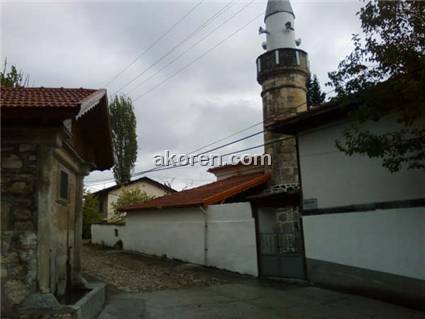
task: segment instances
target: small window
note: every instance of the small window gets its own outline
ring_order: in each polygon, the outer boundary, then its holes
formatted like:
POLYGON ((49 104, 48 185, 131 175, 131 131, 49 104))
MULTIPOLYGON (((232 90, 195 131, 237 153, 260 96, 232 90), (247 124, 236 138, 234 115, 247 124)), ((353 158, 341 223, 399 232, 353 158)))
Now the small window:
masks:
POLYGON ((67 173, 63 171, 60 171, 60 184, 59 199, 63 200, 68 201, 69 197, 69 177, 67 173))

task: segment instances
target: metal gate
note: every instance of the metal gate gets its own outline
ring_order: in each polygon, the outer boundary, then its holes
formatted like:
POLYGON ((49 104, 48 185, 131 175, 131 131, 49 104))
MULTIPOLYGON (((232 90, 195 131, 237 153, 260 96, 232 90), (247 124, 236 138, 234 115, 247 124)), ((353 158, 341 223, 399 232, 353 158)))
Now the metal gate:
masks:
POLYGON ((262 276, 279 277, 283 277, 299 279, 305 279, 304 254, 302 234, 301 230, 300 217, 297 209, 280 209, 276 211, 276 223, 275 232, 269 233, 259 233, 260 255, 260 268, 262 276))

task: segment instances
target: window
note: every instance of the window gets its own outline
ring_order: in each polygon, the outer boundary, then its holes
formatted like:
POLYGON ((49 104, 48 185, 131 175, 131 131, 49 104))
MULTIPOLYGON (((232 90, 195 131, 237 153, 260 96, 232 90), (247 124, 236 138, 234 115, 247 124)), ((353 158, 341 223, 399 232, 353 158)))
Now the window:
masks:
POLYGON ((68 201, 69 197, 69 177, 67 173, 61 170, 60 173, 60 182, 59 199, 62 200, 68 201))

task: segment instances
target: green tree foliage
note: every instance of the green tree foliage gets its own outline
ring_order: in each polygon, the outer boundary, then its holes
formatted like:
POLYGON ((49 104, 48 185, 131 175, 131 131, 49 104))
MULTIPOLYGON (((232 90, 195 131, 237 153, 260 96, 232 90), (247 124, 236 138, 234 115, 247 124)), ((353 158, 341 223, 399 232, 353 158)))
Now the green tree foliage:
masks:
POLYGON ((22 72, 17 70, 16 66, 12 65, 9 71, 8 72, 7 63, 7 59, 5 59, 3 69, 0 73, 0 86, 3 87, 22 87, 27 86, 29 78, 29 76, 25 77, 23 73, 22 72))
POLYGON ((358 12, 361 22, 363 35, 353 35, 354 51, 340 63, 337 71, 329 73, 330 83, 336 90, 338 103, 344 105, 353 104, 358 106, 352 114, 353 125, 345 131, 344 139, 337 142, 337 147, 348 155, 361 154, 382 159, 383 166, 394 172, 403 168, 425 170, 425 61, 424 57, 425 47, 425 1, 383 1, 373 0, 367 2, 358 12), (388 132, 378 133, 367 130, 360 124, 369 120, 377 121, 389 114, 395 115, 401 127, 388 132))
POLYGON ((83 238, 86 239, 91 238, 91 224, 101 221, 102 217, 99 213, 99 206, 98 199, 89 192, 85 191, 83 197, 83 204, 82 208, 83 214, 83 238))
POLYGON ((316 75, 314 75, 313 78, 310 77, 307 82, 307 106, 318 106, 322 104, 325 100, 326 96, 326 94, 321 91, 320 85, 316 75))
POLYGON ((131 206, 131 205, 149 200, 155 198, 150 196, 149 196, 138 188, 123 187, 121 193, 118 198, 112 205, 115 214, 119 214, 118 209, 125 207, 131 206))
POLYGON ((115 96, 110 106, 112 131, 112 139, 114 151, 115 164, 113 168, 113 172, 115 180, 118 185, 124 184, 130 181, 131 173, 134 167, 135 162, 137 158, 137 145, 136 122, 136 118, 134 113, 131 99, 123 96, 115 96))

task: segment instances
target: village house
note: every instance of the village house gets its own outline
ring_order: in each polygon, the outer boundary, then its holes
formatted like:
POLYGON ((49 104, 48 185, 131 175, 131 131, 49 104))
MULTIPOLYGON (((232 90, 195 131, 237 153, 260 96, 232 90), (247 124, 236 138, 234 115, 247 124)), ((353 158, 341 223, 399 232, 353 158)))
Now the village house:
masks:
POLYGON ((80 275, 80 252, 82 236, 82 220, 81 209, 84 177, 94 170, 106 170, 112 167, 113 159, 110 122, 106 90, 51 88, 7 88, 1 87, 1 139, 1 237, 2 242, 1 277, 1 305, 2 317, 30 316, 35 312, 39 315, 46 314, 45 318, 61 314, 67 318, 90 317, 77 307, 65 307, 70 301, 71 294, 77 287, 87 289, 87 282, 80 275))
POLYGON ((160 183, 148 177, 140 177, 142 178, 135 179, 124 185, 116 185, 97 191, 92 194, 98 199, 99 203, 99 214, 103 217, 107 219, 111 218, 114 214, 113 203, 117 201, 121 194, 124 188, 129 190, 138 189, 143 192, 149 197, 153 197, 154 198, 159 197, 175 192, 175 190, 168 186, 160 183))
MULTIPOLYGON (((425 173, 420 170, 408 170, 404 168, 392 174, 382 166, 381 159, 358 155, 348 156, 336 148, 335 141, 343 138, 344 129, 350 125, 351 119, 347 114, 353 107, 345 107, 332 103, 290 118, 274 120, 268 124, 268 128, 275 133, 295 135, 297 139, 300 176, 303 203, 302 212, 302 221, 304 229, 305 253, 307 269, 307 277, 311 282, 376 297, 386 298, 392 301, 425 308, 425 173)), ((363 124, 363 128, 375 132, 384 132, 398 126, 394 116, 389 115, 377 121, 370 121, 363 124)))
POLYGON ((215 267, 257 276, 258 274, 256 239, 256 225, 250 203, 247 197, 256 194, 263 190, 270 176, 264 172, 264 167, 260 166, 229 165, 209 170, 218 177, 218 181, 198 187, 178 192, 127 207, 121 210, 127 212, 125 225, 92 224, 92 242, 98 244, 109 246, 114 246, 117 241, 121 240, 124 249, 137 251, 158 256, 165 256, 188 262, 215 267))
MULTIPOLYGON (((295 139, 291 135, 283 139, 280 133, 264 131, 265 154, 271 157, 272 165, 259 166, 227 165, 209 170, 219 178, 217 182, 136 205, 127 209, 127 222, 125 226, 118 226, 113 230, 104 225, 93 225, 92 230, 93 241, 111 246, 121 239, 125 249, 131 249, 158 255, 165 255, 175 258, 257 276, 306 279, 304 249, 299 205, 300 201, 295 139), (199 229, 198 238, 178 223, 182 219, 189 225, 194 225, 195 219, 190 218, 197 218, 200 226, 206 218, 207 231, 199 229), (262 182, 247 193, 244 184, 259 181, 262 182), (208 237, 202 241, 206 253, 203 253, 199 239, 203 236, 208 237), (157 228, 167 224, 174 225, 164 229, 159 232, 157 228), (187 215, 188 206, 195 206, 191 215, 187 215), (234 186, 237 191, 237 203, 236 205, 233 191, 234 186), (252 175, 253 170, 262 176, 252 175), (190 198, 189 205, 183 199, 190 198), (168 230, 172 230, 169 236, 165 235, 168 230), (209 196, 216 200, 210 203, 209 196), (205 211, 204 217, 199 213, 205 211)), ((298 48, 299 42, 295 40, 294 22, 295 16, 289 1, 268 1, 265 17, 266 29, 259 29, 268 36, 263 46, 266 52, 257 58, 257 80, 262 86, 264 124, 282 114, 288 116, 307 110, 306 81, 310 74, 309 70, 308 53, 298 48), (284 33, 281 26, 285 26, 284 33)))

